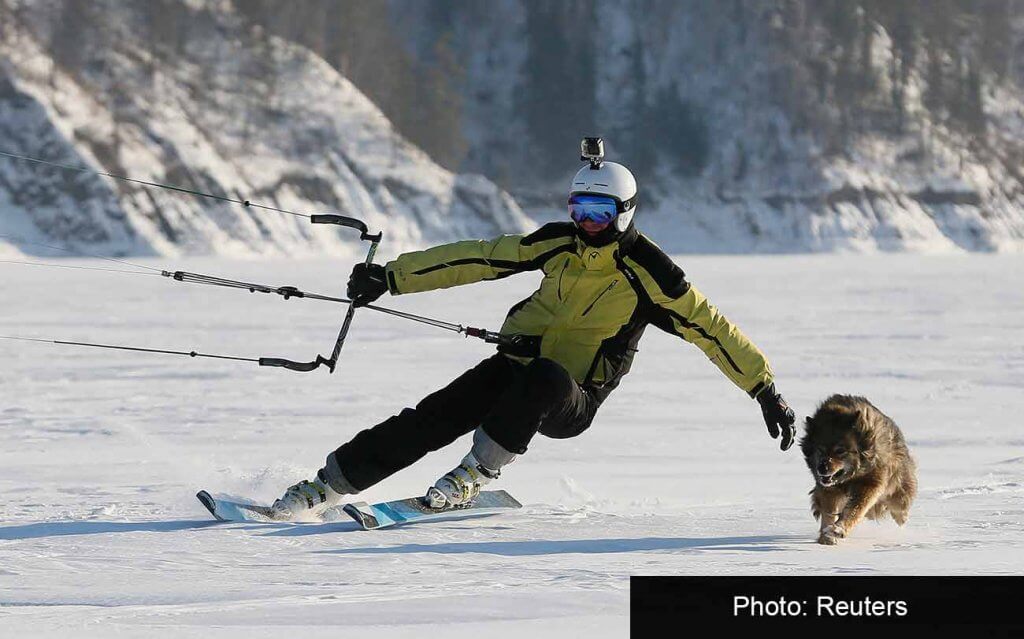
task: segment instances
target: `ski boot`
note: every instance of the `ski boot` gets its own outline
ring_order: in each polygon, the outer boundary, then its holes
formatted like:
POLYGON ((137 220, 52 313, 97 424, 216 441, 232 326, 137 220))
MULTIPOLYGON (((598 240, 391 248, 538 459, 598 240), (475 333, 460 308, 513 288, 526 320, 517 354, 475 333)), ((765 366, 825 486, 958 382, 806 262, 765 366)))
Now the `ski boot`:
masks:
POLYGON ((288 488, 283 496, 275 501, 272 506, 276 519, 287 520, 298 519, 340 503, 342 495, 334 490, 325 480, 322 469, 312 481, 304 480, 288 488))
POLYGON ((466 507, 479 495, 481 488, 500 475, 499 471, 487 469, 479 462, 471 451, 458 466, 441 477, 427 492, 424 501, 428 507, 435 509, 448 509, 466 507))

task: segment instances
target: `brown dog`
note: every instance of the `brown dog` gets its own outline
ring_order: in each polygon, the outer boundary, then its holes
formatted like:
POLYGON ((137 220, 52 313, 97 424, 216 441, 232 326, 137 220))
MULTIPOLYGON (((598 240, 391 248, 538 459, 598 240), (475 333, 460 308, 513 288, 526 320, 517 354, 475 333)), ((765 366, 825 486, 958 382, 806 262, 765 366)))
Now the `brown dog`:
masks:
POLYGON ((800 444, 807 464, 817 482, 811 494, 813 516, 821 521, 818 543, 833 545, 848 534, 863 518, 879 519, 889 512, 898 525, 904 525, 917 489, 916 468, 901 431, 891 419, 882 413, 865 398, 836 394, 825 400, 812 417, 806 419, 805 432, 800 444))

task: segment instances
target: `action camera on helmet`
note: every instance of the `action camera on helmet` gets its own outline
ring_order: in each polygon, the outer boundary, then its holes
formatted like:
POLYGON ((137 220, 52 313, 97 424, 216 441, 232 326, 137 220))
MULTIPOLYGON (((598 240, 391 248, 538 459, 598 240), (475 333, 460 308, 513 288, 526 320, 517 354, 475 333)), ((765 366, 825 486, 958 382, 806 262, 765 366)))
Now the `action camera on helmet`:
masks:
POLYGON ((600 167, 603 161, 604 153, 603 139, 599 137, 584 137, 581 143, 581 161, 589 161, 591 167, 596 169, 600 167))

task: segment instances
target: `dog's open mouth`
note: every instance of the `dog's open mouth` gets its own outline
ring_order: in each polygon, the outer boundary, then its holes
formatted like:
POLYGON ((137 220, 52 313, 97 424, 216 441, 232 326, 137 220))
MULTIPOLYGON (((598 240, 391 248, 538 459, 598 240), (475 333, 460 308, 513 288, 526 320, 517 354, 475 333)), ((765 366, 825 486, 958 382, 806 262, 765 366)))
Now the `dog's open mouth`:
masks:
POLYGON ((843 471, 840 470, 828 475, 818 474, 817 478, 820 485, 824 487, 829 487, 838 484, 843 471))

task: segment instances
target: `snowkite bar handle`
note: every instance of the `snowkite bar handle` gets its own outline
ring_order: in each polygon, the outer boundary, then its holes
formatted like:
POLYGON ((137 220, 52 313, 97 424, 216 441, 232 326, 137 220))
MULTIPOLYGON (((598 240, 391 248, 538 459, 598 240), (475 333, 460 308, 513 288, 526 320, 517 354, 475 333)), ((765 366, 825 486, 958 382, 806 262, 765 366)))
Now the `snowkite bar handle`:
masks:
MULTIPOLYGON (((310 362, 298 362, 282 358, 259 358, 258 362, 260 366, 275 367, 280 367, 299 372, 311 372, 322 366, 326 366, 331 374, 335 371, 338 359, 354 315, 356 305, 352 302, 347 311, 330 358, 326 358, 322 355, 317 355, 316 359, 310 362)), ((331 224, 353 228, 361 233, 360 239, 371 243, 365 261, 366 265, 372 264, 374 258, 383 233, 370 234, 367 225, 359 219, 335 214, 311 215, 310 219, 312 224, 331 224)))
MULTIPOLYGON (((352 321, 357 307, 354 301, 348 308, 331 357, 326 363, 331 373, 335 371, 338 359, 352 321)), ((372 263, 382 235, 382 231, 375 236, 370 236, 371 245, 369 249, 364 263, 368 266, 372 263)))
POLYGON ((280 358, 271 358, 261 357, 258 361, 259 366, 276 367, 280 367, 299 372, 310 372, 317 369, 322 365, 330 366, 330 362, 319 355, 315 361, 306 363, 280 358))
POLYGON ((374 246, 382 240, 382 232, 375 235, 371 235, 366 224, 360 220, 354 218, 333 214, 320 214, 311 216, 311 223, 316 224, 331 224, 349 227, 360 231, 361 235, 360 239, 372 242, 374 246))

